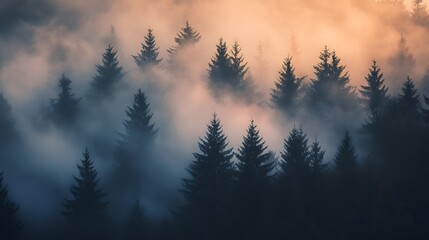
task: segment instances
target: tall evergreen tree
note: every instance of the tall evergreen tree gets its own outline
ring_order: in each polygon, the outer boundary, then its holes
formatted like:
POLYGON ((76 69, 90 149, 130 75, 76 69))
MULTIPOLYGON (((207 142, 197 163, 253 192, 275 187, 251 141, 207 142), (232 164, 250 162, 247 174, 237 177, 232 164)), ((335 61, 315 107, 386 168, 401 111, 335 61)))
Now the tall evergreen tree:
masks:
POLYGON ((141 44, 141 49, 139 53, 135 56, 133 56, 135 63, 139 66, 141 70, 146 70, 148 67, 153 66, 159 65, 159 63, 163 60, 158 58, 159 53, 159 49, 156 45, 155 36, 153 35, 153 31, 152 29, 148 29, 148 33, 145 37, 145 42, 141 44))
POLYGON ((57 123, 61 125, 73 123, 76 119, 78 114, 78 104, 80 99, 76 98, 72 92, 70 86, 72 81, 63 74, 59 81, 58 86, 61 90, 59 94, 58 93, 58 98, 51 100, 51 107, 53 116, 53 120, 57 123))
POLYGON ((336 55, 335 51, 331 52, 325 45, 325 49, 321 53, 319 57, 320 61, 314 68, 315 70, 316 79, 313 79, 308 94, 310 106, 315 107, 340 107, 344 110, 349 110, 351 104, 354 104, 354 94, 351 90, 350 86, 347 86, 349 80, 349 76, 348 72, 345 72, 345 66, 341 64, 341 59, 336 55))
POLYGON ((419 111, 420 111, 422 106, 420 100, 420 95, 418 94, 414 84, 411 78, 408 76, 406 81, 403 84, 401 90, 402 90, 401 94, 399 94, 398 98, 398 102, 403 112, 411 114, 414 116, 418 116, 419 111))
POLYGON ((103 55, 102 64, 97 64, 96 67, 97 74, 94 77, 91 83, 92 89, 92 97, 100 99, 107 98, 113 96, 115 92, 115 88, 120 82, 124 75, 122 68, 119 64, 117 57, 117 52, 110 44, 106 49, 103 55))
POLYGON ((343 180, 352 178, 352 177, 356 176, 357 168, 357 156, 353 147, 349 133, 347 131, 338 149, 334 159, 335 169, 336 174, 343 180))
POLYGON ((223 132, 219 119, 214 115, 211 121, 204 139, 200 139, 199 145, 200 153, 194 153, 195 160, 190 165, 187 169, 191 177, 183 180, 183 187, 182 191, 186 200, 186 204, 183 208, 180 216, 184 218, 181 222, 185 224, 185 227, 190 235, 186 239, 211 239, 222 238, 222 234, 228 235, 226 228, 232 226, 228 224, 229 219, 227 214, 230 210, 228 204, 235 176, 234 164, 231 160, 233 156, 232 149, 228 147, 227 138, 223 132))
POLYGON ((134 104, 126 109, 126 114, 127 118, 124 122, 125 132, 120 134, 120 137, 116 151, 115 156, 118 166, 114 174, 113 185, 111 191, 115 192, 118 195, 131 194, 133 198, 142 191, 143 178, 147 177, 149 172, 147 172, 148 167, 151 163, 152 159, 152 148, 158 131, 152 121, 153 114, 150 111, 150 107, 146 96, 140 88, 134 96, 134 104))
POLYGON ((237 193, 239 201, 238 204, 238 212, 240 220, 238 226, 240 231, 240 235, 247 239, 261 239, 261 237, 266 236, 266 225, 264 220, 266 216, 269 192, 272 177, 271 173, 274 167, 274 162, 270 162, 271 156, 271 152, 267 152, 267 148, 263 139, 259 134, 257 127, 252 120, 247 130, 247 134, 244 138, 241 146, 237 155, 238 162, 237 166, 238 172, 238 186, 237 193))
POLYGON ((22 225, 17 216, 18 207, 16 204, 9 200, 7 187, 3 181, 3 174, 4 173, 0 172, 0 239, 11 240, 20 239, 22 225))
POLYGON ((351 141, 350 135, 347 130, 334 158, 335 188, 334 215, 336 220, 335 223, 335 231, 337 231, 336 235, 343 239, 362 239, 362 226, 363 222, 361 218, 362 208, 360 199, 362 197, 359 184, 357 161, 357 156, 351 141))
POLYGON ((310 164, 309 160, 310 152, 308 146, 308 140, 304 131, 300 128, 293 128, 288 137, 284 143, 284 149, 281 155, 281 165, 282 173, 286 176, 298 176, 301 178, 305 178, 306 174, 310 173, 310 164))
POLYGON ((99 239, 107 234, 104 228, 106 223, 106 215, 105 208, 107 203, 104 199, 106 195, 99 186, 99 180, 97 176, 97 172, 94 166, 87 148, 83 154, 83 158, 80 165, 77 166, 79 171, 79 177, 74 177, 76 184, 70 187, 70 191, 72 195, 72 199, 66 199, 64 203, 63 202, 64 209, 63 213, 69 225, 69 229, 68 236, 73 239, 75 237, 79 239, 99 239))
POLYGON ((2 134, 0 134, 0 146, 4 146, 8 143, 10 143, 17 139, 17 134, 15 128, 15 122, 13 118, 11 108, 8 102, 2 93, 0 93, 0 129, 2 134))
POLYGON ((232 71, 227 47, 225 42, 221 38, 216 46, 216 53, 209 64, 208 74, 210 86, 216 90, 219 88, 223 88, 227 86, 232 86, 232 71))
POLYGON ((282 238, 295 239, 312 239, 308 218, 310 202, 310 190, 309 186, 311 173, 310 160, 310 152, 308 146, 308 142, 305 132, 300 128, 293 128, 288 137, 284 142, 284 149, 281 155, 281 160, 280 164, 281 170, 279 174, 279 199, 278 205, 279 217, 278 221, 280 231, 285 231, 279 233, 282 238))
POLYGON ((298 78, 295 73, 295 69, 293 66, 292 61, 292 57, 288 57, 284 60, 282 68, 279 72, 279 77, 278 82, 275 83, 275 89, 272 89, 271 98, 274 105, 281 110, 285 111, 292 114, 296 106, 296 102, 302 82, 305 77, 298 78))
POLYGON ((127 223, 125 237, 126 240, 131 240, 146 239, 147 237, 147 227, 146 220, 144 216, 144 211, 140 205, 139 201, 136 201, 136 203, 132 210, 130 217, 127 223))
POLYGON ((359 90, 363 97, 363 98, 367 103, 368 109, 370 110, 372 119, 376 119, 377 118, 383 106, 386 102, 388 98, 387 94, 388 88, 384 84, 383 73, 379 72, 382 70, 378 66, 376 61, 374 59, 368 74, 365 78, 367 82, 367 85, 361 85, 362 90, 359 90))
POLYGON ((321 148, 320 144, 317 140, 313 140, 315 141, 311 144, 309 156, 309 163, 313 174, 319 176, 323 174, 326 170, 328 166, 328 164, 327 163, 323 163, 323 160, 325 152, 321 150, 321 148))
POLYGON ((175 53, 179 50, 184 47, 193 45, 197 43, 201 38, 201 36, 199 32, 192 27, 190 25, 188 21, 186 21, 185 27, 182 27, 180 31, 175 38, 175 42, 178 45, 167 50, 170 54, 174 54, 175 53))
POLYGON ((132 106, 127 109, 126 114, 128 119, 124 121, 125 133, 121 135, 123 143, 129 144, 140 149, 145 148, 147 144, 152 144, 155 139, 157 135, 158 129, 155 128, 155 124, 152 121, 153 114, 150 111, 150 106, 147 100, 145 93, 139 88, 137 92, 134 96, 134 101, 132 106))
POLYGON ((235 41, 229 54, 231 67, 232 89, 237 90, 246 88, 249 83, 249 79, 247 78, 246 77, 248 70, 247 64, 248 63, 244 62, 244 58, 242 54, 241 53, 241 48, 238 43, 239 42, 235 41))

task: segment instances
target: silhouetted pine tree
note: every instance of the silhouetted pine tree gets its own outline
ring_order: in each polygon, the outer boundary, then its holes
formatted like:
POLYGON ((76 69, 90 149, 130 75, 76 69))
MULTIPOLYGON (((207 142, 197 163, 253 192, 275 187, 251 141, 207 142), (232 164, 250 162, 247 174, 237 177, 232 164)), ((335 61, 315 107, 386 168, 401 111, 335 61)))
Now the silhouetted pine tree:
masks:
POLYGON ((216 46, 216 53, 209 64, 208 74, 209 84, 215 92, 219 91, 223 88, 227 87, 231 87, 233 85, 232 81, 232 70, 230 60, 230 58, 228 54, 228 50, 225 42, 221 38, 216 46))
POLYGON ((20 239, 22 225, 17 216, 18 207, 15 203, 11 202, 8 198, 8 191, 6 186, 3 181, 3 174, 4 173, 0 172, 0 239, 11 240, 20 239))
POLYGON ((298 78, 295 74, 295 69, 292 63, 292 57, 288 57, 284 60, 282 68, 279 72, 279 77, 278 82, 275 83, 276 88, 272 89, 271 98, 272 102, 277 108, 290 114, 294 112, 296 105, 296 103, 301 85, 302 81, 305 77, 298 78))
POLYGON ((139 201, 136 201, 136 203, 132 210, 132 212, 129 219, 127 223, 125 237, 126 240, 131 240, 146 239, 147 237, 147 227, 146 220, 144 216, 144 211, 141 207, 139 201))
POLYGON ((281 238, 298 239, 312 239, 312 232, 308 223, 308 219, 310 202, 310 190, 309 186, 311 173, 310 161, 309 160, 310 152, 308 148, 308 141, 306 136, 302 129, 293 128, 284 144, 284 149, 281 155, 281 164, 280 162, 281 171, 279 174, 279 196, 278 200, 279 214, 277 222, 281 238))
POLYGON ((118 195, 131 194, 133 198, 134 196, 142 191, 143 178, 147 177, 147 167, 152 162, 151 151, 158 131, 152 121, 153 114, 150 111, 150 107, 144 92, 140 88, 134 96, 133 105, 129 107, 126 111, 127 118, 124 122, 125 132, 120 134, 120 139, 117 141, 118 145, 115 153, 115 157, 118 164, 118 167, 114 173, 113 185, 111 191, 118 195))
POLYGON ((321 107, 340 107, 344 110, 349 110, 351 104, 354 104, 354 94, 349 86, 347 86, 349 80, 349 76, 348 72, 345 72, 345 66, 340 64, 341 60, 336 54, 335 51, 331 53, 325 45, 325 49, 321 53, 319 57, 320 61, 314 68, 315 70, 316 79, 313 79, 308 94, 310 106, 314 108, 321 107))
POLYGON ((362 210, 360 199, 361 198, 358 174, 357 157, 348 132, 346 132, 334 158, 335 189, 334 212, 336 221, 334 229, 336 235, 341 239, 361 239, 362 229, 361 225, 364 224, 361 218, 362 210))
POLYGON ((148 102, 145 93, 139 88, 137 92, 134 96, 134 101, 132 106, 127 109, 126 114, 128 119, 124 121, 125 133, 121 135, 123 144, 128 144, 139 149, 145 148, 152 144, 156 137, 158 131, 155 127, 155 125, 152 121, 153 114, 150 111, 150 106, 148 102))
POLYGON ((182 27, 180 31, 175 38, 175 42, 178 45, 167 50, 170 54, 174 54, 182 48, 186 46, 188 46, 196 44, 201 38, 201 36, 199 32, 192 27, 190 25, 188 21, 186 21, 186 23, 185 27, 182 27))
POLYGON ((101 99, 111 97, 114 95, 115 89, 120 82, 124 75, 124 74, 117 58, 117 52, 110 44, 106 49, 103 55, 102 64, 97 64, 96 67, 97 74, 94 77, 91 83, 92 89, 92 94, 91 96, 97 99, 101 99))
POLYGON ((371 113, 371 117, 374 121, 377 118, 381 110, 388 99, 387 93, 388 89, 384 84, 383 73, 379 72, 382 70, 378 66, 376 61, 374 59, 368 74, 365 78, 367 82, 367 86, 361 85, 362 90, 359 90, 363 97, 371 113))
POLYGON ((347 131, 338 149, 334 159, 335 169, 336 174, 343 180, 356 176, 357 168, 357 157, 353 146, 352 145, 350 136, 348 132, 349 131, 347 131))
POLYGON ((271 173, 274 167, 274 162, 270 162, 271 156, 271 152, 267 152, 267 148, 263 139, 259 134, 257 127, 252 120, 247 130, 247 134, 244 138, 238 154, 236 155, 238 160, 237 166, 238 172, 238 189, 237 189, 239 222, 237 227, 239 228, 240 236, 246 239, 261 239, 261 237, 266 236, 267 226, 266 222, 268 206, 269 190, 271 187, 271 173))
POLYGON ((107 202, 103 200, 106 195, 98 185, 99 181, 97 177, 97 172, 94 166, 87 148, 83 154, 83 158, 80 165, 77 166, 79 171, 79 177, 74 177, 76 184, 70 187, 70 191, 72 195, 72 199, 66 199, 64 203, 63 202, 64 209, 63 213, 68 223, 68 236, 72 239, 104 239, 109 234, 106 228, 106 216, 105 209, 107 202))
POLYGON ((5 146, 6 144, 14 142, 17 138, 17 133, 15 129, 15 122, 12 116, 11 109, 11 107, 2 93, 0 93, 0 132, 1 130, 0 139, 0 146, 5 146))
POLYGON ((407 80, 403 83, 402 88, 401 87, 402 92, 398 97, 398 102, 401 108, 403 113, 407 113, 411 116, 418 116, 422 106, 420 100, 420 95, 418 94, 414 84, 410 77, 407 77, 407 80))
POLYGON ((135 63, 139 66, 141 70, 145 70, 149 67, 159 65, 159 63, 163 60, 158 58, 159 53, 159 49, 156 45, 155 36, 153 35, 153 31, 152 29, 148 29, 148 33, 145 37, 145 42, 141 44, 141 49, 137 56, 133 56, 135 63))
POLYGON ((72 81, 63 74, 59 81, 58 86, 62 91, 58 94, 58 98, 51 100, 51 106, 53 117, 54 122, 61 125, 65 125, 73 123, 77 117, 79 108, 78 104, 80 99, 76 98, 71 91, 71 86, 72 81))
POLYGON ((231 219, 228 216, 230 210, 228 206, 235 175, 234 165, 231 159, 233 156, 232 149, 228 147, 227 137, 224 134, 219 120, 215 114, 211 121, 204 139, 200 139, 199 145, 200 153, 194 153, 195 160, 190 165, 187 169, 191 177, 183 180, 183 187, 182 191, 185 197, 186 203, 179 215, 181 218, 179 222, 185 225, 184 229, 187 233, 186 239, 211 239, 222 238, 222 236, 228 236, 228 228, 233 227, 227 222, 231 219))
POLYGON ((328 166, 328 164, 327 163, 323 163, 323 160, 325 152, 321 150, 321 148, 320 143, 316 140, 315 139, 310 148, 309 158, 309 162, 311 169, 311 170, 314 175, 319 176, 323 175, 326 170, 328 166))
POLYGON ((305 134, 301 128, 293 128, 288 137, 284 143, 284 149, 281 155, 282 160, 280 165, 282 170, 282 175, 288 176, 292 176, 294 175, 298 176, 303 177, 310 172, 310 165, 309 158, 310 154, 308 146, 308 141, 305 134))
POLYGON ((241 48, 238 43, 239 42, 235 41, 230 52, 229 57, 230 55, 231 77, 231 81, 232 79, 231 85, 232 89, 237 90, 243 90, 246 88, 251 87, 247 84, 249 84, 249 80, 246 76, 248 69, 247 64, 248 63, 244 62, 244 58, 242 54, 241 53, 241 48))

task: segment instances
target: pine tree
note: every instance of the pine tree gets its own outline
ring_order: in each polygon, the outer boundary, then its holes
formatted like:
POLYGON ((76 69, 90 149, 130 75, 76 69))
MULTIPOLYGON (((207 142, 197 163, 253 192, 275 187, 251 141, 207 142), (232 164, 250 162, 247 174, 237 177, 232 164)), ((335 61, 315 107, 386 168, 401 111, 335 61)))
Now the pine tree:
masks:
POLYGON ((209 79, 209 85, 216 90, 219 88, 224 88, 232 85, 232 71, 230 62, 230 58, 228 54, 228 50, 225 42, 221 38, 216 46, 216 52, 215 56, 211 59, 211 63, 209 63, 208 75, 209 79))
POLYGON ((340 107, 345 110, 349 110, 350 105, 354 103, 354 94, 349 86, 347 86, 349 80, 349 76, 348 72, 345 72, 345 66, 341 64, 341 59, 336 55, 335 51, 331 52, 325 45, 325 49, 321 53, 319 57, 320 61, 316 66, 314 66, 316 78, 312 80, 308 95, 309 99, 309 103, 312 108, 324 106, 331 107, 340 107))
POLYGON ((232 185, 235 180, 235 172, 233 163, 231 160, 233 156, 232 149, 228 147, 227 137, 224 134, 219 120, 215 114, 211 121, 204 139, 200 139, 199 145, 200 153, 194 153, 195 160, 190 165, 187 169, 191 177, 183 180, 183 187, 182 191, 186 200, 186 204, 183 208, 180 216, 184 218, 181 222, 187 225, 184 228, 190 230, 187 239, 213 239, 221 237, 221 234, 227 234, 226 228, 231 226, 226 223, 228 222, 227 213, 229 212, 228 199, 231 194, 232 185))
POLYGON ((278 82, 275 83, 276 88, 272 89, 271 98, 274 105, 279 109, 288 113, 292 113, 296 106, 296 102, 300 89, 302 82, 305 77, 298 78, 295 73, 295 69, 293 66, 292 61, 292 57, 288 57, 284 60, 282 68, 279 72, 279 77, 278 82))
POLYGON ((20 235, 22 227, 22 225, 17 216, 18 207, 15 203, 11 202, 8 198, 8 191, 6 186, 3 181, 3 174, 4 173, 0 172, 0 239, 11 240, 20 239, 20 235))
POLYGON ((99 238, 105 234, 107 234, 104 228, 106 223, 106 215, 105 208, 107 203, 104 199, 106 195, 99 186, 99 180, 97 177, 97 172, 94 166, 87 148, 83 154, 83 158, 80 165, 76 166, 78 167, 80 177, 74 177, 77 184, 70 187, 70 191, 72 195, 72 199, 66 199, 64 203, 63 202, 64 209, 63 213, 67 220, 71 231, 69 237, 78 237, 78 239, 94 239, 99 238))
POLYGON ((256 188, 269 184, 271 177, 270 173, 273 169, 273 164, 270 160, 271 156, 271 152, 267 152, 267 147, 265 146, 265 142, 262 137, 259 136, 259 131, 253 120, 252 120, 247 130, 247 135, 243 139, 242 145, 239 150, 237 157, 239 161, 237 165, 238 173, 238 183, 244 190, 249 191, 254 191, 263 190, 256 188))
POLYGON ((368 108, 370 110, 372 119, 376 119, 379 116, 381 109, 388 99, 387 93, 388 89, 384 84, 383 73, 379 72, 382 70, 378 66, 376 61, 374 59, 368 74, 365 78, 367 82, 367 86, 361 85, 362 90, 359 90, 362 95, 364 100, 367 102, 368 108))
POLYGON ((335 171, 338 176, 343 182, 343 184, 351 183, 343 180, 351 179, 356 176, 357 170, 357 156, 351 142, 351 138, 347 130, 345 135, 338 149, 334 159, 335 171))
POLYGON ((63 74, 59 81, 58 86, 62 91, 58 94, 58 98, 51 100, 51 106, 53 117, 52 115, 54 121, 59 124, 62 125, 73 123, 76 119, 78 114, 78 106, 80 99, 76 98, 71 91, 71 86, 72 81, 63 74))
POLYGON ((402 112, 409 114, 413 116, 418 116, 419 112, 421 109, 420 95, 418 94, 414 84, 410 77, 407 77, 407 80, 403 83, 402 88, 402 92, 398 97, 398 102, 402 110, 402 112))
POLYGON ((92 89, 92 97, 99 99, 109 98, 113 96, 115 92, 115 88, 120 82, 124 75, 123 71, 121 66, 119 66, 119 62, 117 58, 117 52, 110 44, 106 49, 103 55, 102 64, 97 64, 96 67, 97 73, 94 77, 91 83, 92 89))
POLYGON ((0 145, 3 146, 16 140, 17 138, 17 134, 15 128, 15 122, 12 116, 12 114, 11 107, 2 93, 0 93, 0 128, 1 132, 0 137, 0 145))
POLYGON ((263 220, 267 210, 267 201, 272 177, 271 173, 274 167, 274 162, 271 162, 271 152, 267 152, 267 148, 263 139, 259 134, 257 127, 252 120, 247 130, 247 134, 244 138, 238 154, 236 156, 238 160, 237 168, 238 170, 238 187, 237 191, 238 199, 238 212, 240 221, 238 227, 240 231, 240 235, 245 235, 245 239, 255 238, 259 239, 266 234, 262 229, 266 227, 263 220))
POLYGON ((145 37, 145 43, 141 43, 141 49, 137 56, 133 56, 135 63, 139 66, 141 70, 146 70, 148 67, 153 66, 159 65, 159 63, 163 60, 158 58, 159 53, 159 49, 156 45, 155 36, 153 35, 153 31, 152 29, 148 29, 148 33, 145 37))
POLYGON ((126 229, 125 239, 130 240, 146 239, 146 234, 147 236, 146 229, 146 220, 144 216, 144 211, 140 205, 140 201, 136 201, 136 203, 132 210, 132 212, 128 221, 126 229))
POLYGON ((121 134, 115 154, 118 165, 114 176, 116 177, 113 184, 116 186, 113 190, 117 194, 125 194, 123 191, 134 194, 140 193, 141 189, 142 176, 147 178, 147 172, 145 172, 152 159, 151 156, 151 152, 158 130, 152 122, 153 115, 150 111, 150 107, 145 94, 140 88, 135 95, 134 93, 134 101, 132 106, 128 108, 126 112, 127 118, 124 122, 125 132, 121 134))
POLYGON ((177 46, 169 48, 168 52, 173 55, 174 54, 182 48, 186 46, 188 46, 196 44, 201 38, 201 36, 199 32, 192 27, 190 25, 188 21, 186 21, 186 23, 185 27, 182 27, 180 31, 175 38, 175 43, 176 41, 177 46))
POLYGON ((281 163, 282 175, 287 176, 296 176, 300 178, 304 178, 310 171, 310 165, 309 158, 310 154, 308 146, 308 140, 305 134, 301 128, 293 128, 288 137, 284 142, 284 149, 281 155, 281 163))
POLYGON ((241 48, 238 43, 239 42, 235 41, 230 52, 229 57, 230 55, 231 69, 231 81, 232 79, 231 85, 232 89, 237 90, 242 90, 247 87, 248 87, 249 79, 245 77, 248 71, 247 63, 245 61, 244 63, 244 58, 242 54, 241 53, 241 48))
POLYGON ((316 140, 315 139, 310 148, 309 159, 309 164, 311 168, 311 170, 313 174, 318 176, 323 175, 326 170, 328 166, 328 164, 327 163, 323 163, 323 160, 325 152, 321 150, 321 148, 320 143, 316 140))
POLYGON ((127 108, 129 109, 126 112, 128 119, 124 121, 125 133, 121 134, 123 143, 130 144, 138 148, 144 148, 153 143, 157 135, 158 129, 155 128, 155 124, 152 123, 152 119, 153 115, 150 111, 150 106, 148 102, 145 93, 139 88, 137 92, 134 96, 134 102, 132 106, 127 108))
POLYGON ((278 225, 279 230, 285 232, 280 232, 281 239, 312 239, 311 233, 308 222, 309 211, 311 204, 311 190, 310 186, 311 180, 310 152, 308 146, 308 141, 306 135, 301 128, 293 128, 288 137, 284 142, 284 149, 281 155, 281 159, 280 166, 281 170, 279 174, 278 187, 279 195, 277 204, 279 217, 276 221, 278 225))

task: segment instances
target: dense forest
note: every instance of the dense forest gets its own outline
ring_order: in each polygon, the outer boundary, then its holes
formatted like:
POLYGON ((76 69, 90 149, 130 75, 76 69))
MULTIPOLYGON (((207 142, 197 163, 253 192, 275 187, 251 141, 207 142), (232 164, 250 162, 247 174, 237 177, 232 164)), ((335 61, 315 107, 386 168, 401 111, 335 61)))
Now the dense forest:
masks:
MULTIPOLYGON (((313 71, 303 75, 292 49, 284 58, 274 79, 268 79, 269 56, 263 56, 261 43, 256 67, 250 66, 237 39, 230 44, 222 37, 211 47, 212 57, 205 62, 204 74, 195 81, 191 73, 194 66, 192 62, 204 33, 186 21, 174 38, 174 45, 167 49, 159 47, 156 29, 148 28, 137 52, 127 57, 138 71, 129 71, 121 61, 120 40, 113 27, 102 52, 97 52, 98 62, 91 69, 93 78, 83 80, 84 88, 76 88, 72 75, 65 68, 49 86, 56 95, 48 95, 43 89, 38 95, 39 102, 26 103, 27 114, 15 114, 14 105, 20 98, 8 99, 9 94, 29 94, 23 90, 0 87, 0 239, 10 240, 23 239, 269 239, 429 239, 429 93, 429 68, 420 79, 413 79, 416 60, 411 51, 406 32, 400 30, 394 52, 381 66, 375 55, 366 65, 367 70, 357 86, 352 85, 349 69, 354 62, 346 66, 335 46, 321 44, 317 62, 311 63, 301 56, 300 61, 311 65, 313 71), (186 113, 189 123, 173 113, 173 109, 199 103, 186 113), (198 137, 190 140, 180 134, 195 131, 198 137), (261 87, 261 81, 270 81, 269 93, 261 87), (281 135, 281 142, 274 143, 269 135, 281 135), (243 113, 252 109, 252 117, 243 120, 243 113), (223 127, 230 122, 240 122, 232 127, 223 127), (137 84, 129 82, 131 78, 139 79, 137 84), (203 89, 190 87, 202 83, 203 89), (57 158, 56 162, 39 160, 57 158), (390 67, 384 71, 383 64, 390 67)), ((423 1, 416 0, 407 11, 400 1, 374 1, 379 8, 395 9, 395 13, 410 24, 429 30, 429 14, 423 1)))

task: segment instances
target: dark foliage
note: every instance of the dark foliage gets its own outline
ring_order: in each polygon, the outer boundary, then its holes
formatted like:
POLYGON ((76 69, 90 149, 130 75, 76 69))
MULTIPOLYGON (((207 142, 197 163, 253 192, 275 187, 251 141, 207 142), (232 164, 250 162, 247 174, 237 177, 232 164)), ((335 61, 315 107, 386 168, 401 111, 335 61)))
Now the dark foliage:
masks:
POLYGON ((97 172, 94 166, 89 153, 88 150, 85 150, 81 164, 77 166, 79 171, 79 177, 74 177, 76 184, 70 187, 70 191, 72 195, 72 199, 66 199, 64 203, 63 202, 64 209, 63 213, 68 223, 67 236, 72 239, 98 239, 107 237, 108 234, 105 228, 107 223, 106 212, 106 207, 107 203, 104 199, 106 195, 99 186, 99 180, 97 177, 97 172))
POLYGON ((201 37, 200 33, 191 26, 190 25, 188 21, 186 21, 185 27, 182 27, 180 31, 175 38, 175 43, 178 45, 169 49, 168 48, 168 52, 173 55, 182 49, 182 48, 196 44, 201 38, 201 37))
POLYGON ((135 62, 140 69, 144 71, 145 70, 149 67, 155 66, 160 64, 159 63, 163 60, 158 58, 159 53, 159 49, 156 45, 155 36, 153 35, 153 31, 152 29, 148 29, 148 33, 145 37, 145 42, 141 44, 141 49, 139 53, 135 56, 133 56, 135 62))
POLYGON ((275 87, 272 91, 271 96, 271 100, 276 107, 281 110, 289 114, 293 114, 295 112, 297 105, 297 101, 301 90, 301 86, 302 82, 305 77, 300 78, 296 76, 294 68, 292 62, 292 57, 288 57, 284 60, 282 68, 279 72, 279 77, 278 82, 275 83, 275 87))
POLYGON ((3 181, 3 174, 4 173, 0 172, 0 238, 2 239, 13 240, 20 239, 21 233, 22 225, 17 215, 18 210, 18 206, 9 199, 7 187, 3 181))
POLYGON ((115 93, 115 88, 117 88, 122 79, 124 74, 117 58, 117 51, 112 47, 114 46, 109 45, 102 56, 102 64, 96 64, 96 70, 97 72, 93 79, 91 83, 92 90, 91 97, 99 100, 113 97, 115 93))
POLYGON ((57 98, 51 100, 51 108, 52 120, 57 124, 61 126, 66 126, 74 123, 78 117, 79 111, 79 105, 80 99, 76 98, 72 92, 70 86, 72 81, 63 74, 59 81, 58 86, 61 90, 57 98))
POLYGON ((190 175, 190 178, 183 179, 183 187, 182 191, 185 197, 186 203, 178 217, 180 223, 184 225, 186 239, 208 239, 225 238, 230 235, 229 228, 234 227, 229 224, 230 218, 228 218, 229 211, 230 199, 236 174, 232 160, 232 149, 228 147, 227 138, 223 132, 219 119, 214 115, 208 127, 206 135, 204 139, 200 139, 199 145, 200 153, 194 153, 195 160, 190 165, 187 169, 190 175))

